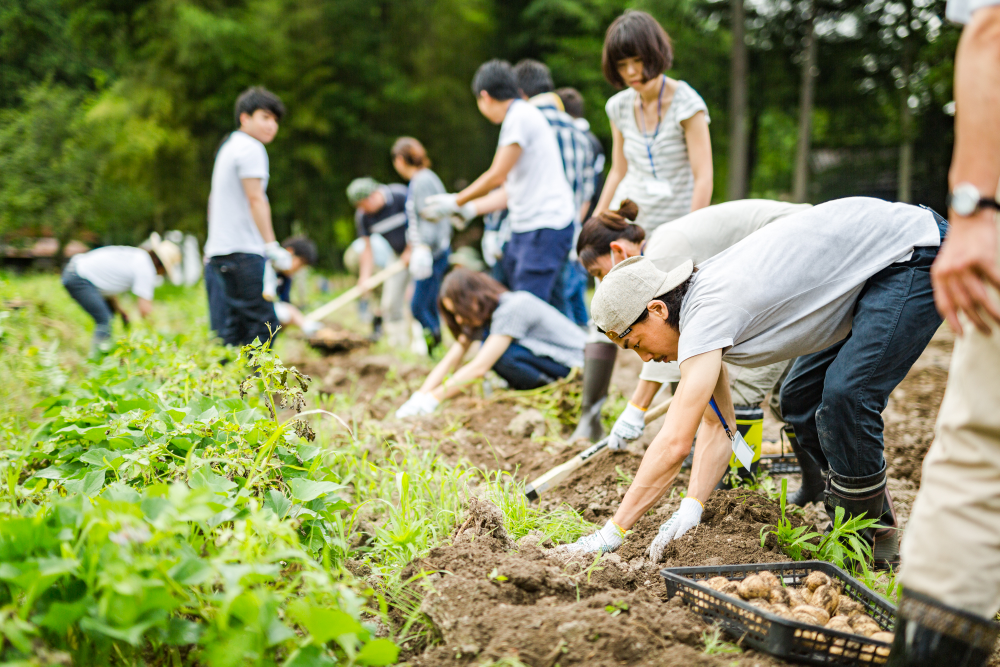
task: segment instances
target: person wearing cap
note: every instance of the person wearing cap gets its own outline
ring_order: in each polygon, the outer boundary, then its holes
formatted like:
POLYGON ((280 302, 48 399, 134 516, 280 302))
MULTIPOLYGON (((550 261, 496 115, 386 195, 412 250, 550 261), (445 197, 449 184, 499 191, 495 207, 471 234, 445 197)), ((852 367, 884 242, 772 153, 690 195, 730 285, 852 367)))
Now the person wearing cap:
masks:
POLYGON ((689 260, 668 272, 659 271, 649 258, 635 256, 616 265, 597 289, 592 304, 593 319, 611 341, 649 361, 680 363, 681 378, 663 427, 652 442, 618 510, 605 527, 569 546, 571 550, 604 551, 619 547, 626 532, 669 489, 698 434, 690 483, 679 510, 661 527, 649 550, 651 558, 658 562, 667 544, 699 524, 705 502, 728 466, 734 444, 714 408, 729 426, 736 420, 724 362, 750 368, 797 358, 782 388, 781 409, 805 449, 826 468, 825 509, 832 519, 838 506, 847 518, 865 516, 879 522, 864 533, 878 568, 899 564, 899 538, 892 501, 887 489, 881 414, 891 393, 918 358, 942 322, 935 308, 929 272, 948 224, 928 209, 858 196, 829 202, 775 221, 698 266, 689 260))
MULTIPOLYGON (((811 208, 810 204, 796 204, 760 199, 734 201, 707 207, 661 225, 648 235, 643 228, 633 222, 641 212, 632 200, 625 200, 618 211, 605 211, 588 220, 578 240, 577 252, 583 265, 591 275, 600 280, 619 262, 634 256, 647 256, 661 271, 669 271, 690 259, 697 265, 725 250, 763 227, 788 216, 811 208)), ((754 451, 754 461, 750 471, 738 467, 738 475, 743 478, 756 474, 762 446, 764 413, 761 405, 769 392, 773 393, 772 411, 780 421, 780 410, 776 404, 780 382, 790 362, 785 360, 757 368, 743 368, 726 363, 736 413, 736 425, 754 451)), ((662 384, 679 382, 680 372, 676 362, 662 363, 648 362, 643 365, 637 385, 628 404, 615 423, 610 435, 609 448, 616 451, 642 435, 645 426, 644 415, 662 384)), ((800 460, 803 471, 803 486, 788 501, 800 505, 817 500, 816 495, 822 493, 822 479, 818 464, 799 450, 794 434, 786 425, 786 432, 800 460)))
MULTIPOLYGON (((356 179, 349 184, 347 191, 348 200, 356 208, 355 220, 357 236, 363 240, 364 246, 359 257, 359 276, 358 285, 363 288, 374 272, 375 263, 371 237, 375 234, 382 236, 391 248, 392 253, 388 260, 390 265, 398 259, 409 261, 410 250, 407 240, 406 186, 395 184, 384 185, 369 176, 356 179)), ((376 312, 373 324, 375 335, 381 328, 383 321, 390 345, 397 347, 406 345, 409 337, 406 320, 406 292, 410 275, 404 270, 388 278, 382 285, 381 300, 381 309, 376 312)))
POLYGON ((180 249, 170 241, 163 241, 155 232, 143 248, 124 246, 107 246, 74 256, 63 270, 62 283, 68 292, 95 321, 95 329, 92 341, 91 354, 101 351, 111 334, 111 321, 115 312, 121 313, 124 322, 128 324, 128 317, 117 301, 117 295, 130 290, 136 297, 139 313, 145 319, 151 315, 157 275, 168 276, 175 285, 182 281, 180 267, 182 256, 180 249))

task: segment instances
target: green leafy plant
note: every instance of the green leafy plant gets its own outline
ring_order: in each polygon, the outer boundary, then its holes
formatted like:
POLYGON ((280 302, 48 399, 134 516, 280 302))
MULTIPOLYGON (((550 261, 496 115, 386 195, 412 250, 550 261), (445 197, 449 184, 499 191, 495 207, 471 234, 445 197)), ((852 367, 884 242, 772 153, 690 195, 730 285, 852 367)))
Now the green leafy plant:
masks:
POLYGON ((613 602, 605 607, 605 611, 609 613, 612 617, 616 617, 624 611, 628 611, 629 607, 628 603, 622 600, 613 602))
POLYGON ((702 633, 702 641, 704 645, 703 653, 709 655, 737 654, 742 653, 742 649, 737 645, 727 642, 723 638, 723 632, 720 626, 717 624, 702 633))
POLYGON ((548 511, 543 511, 529 504, 524 493, 523 482, 518 482, 511 474, 501 471, 483 473, 484 483, 484 496, 503 511, 505 527, 513 539, 517 540, 534 530, 540 532, 544 539, 550 539, 558 543, 573 542, 581 536, 593 531, 596 527, 582 518, 580 514, 567 505, 548 511))

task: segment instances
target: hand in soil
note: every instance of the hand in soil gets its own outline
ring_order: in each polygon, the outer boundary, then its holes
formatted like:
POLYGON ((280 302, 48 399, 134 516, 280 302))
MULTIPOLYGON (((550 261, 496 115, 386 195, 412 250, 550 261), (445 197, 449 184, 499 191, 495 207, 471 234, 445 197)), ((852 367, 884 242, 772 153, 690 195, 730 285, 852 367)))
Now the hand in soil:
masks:
POLYGON ((432 394, 416 391, 411 396, 395 413, 395 418, 404 418, 414 416, 421 416, 433 413, 440 403, 432 394))
POLYGON ((683 536, 686 532, 700 523, 703 510, 702 504, 695 498, 687 497, 682 500, 680 507, 660 528, 658 533, 650 545, 649 554, 654 563, 659 562, 668 543, 683 536))
POLYGON ((590 535, 582 537, 575 542, 562 547, 563 550, 571 552, 581 552, 585 553, 614 551, 624 543, 624 531, 615 524, 613 520, 609 519, 603 528, 590 535))

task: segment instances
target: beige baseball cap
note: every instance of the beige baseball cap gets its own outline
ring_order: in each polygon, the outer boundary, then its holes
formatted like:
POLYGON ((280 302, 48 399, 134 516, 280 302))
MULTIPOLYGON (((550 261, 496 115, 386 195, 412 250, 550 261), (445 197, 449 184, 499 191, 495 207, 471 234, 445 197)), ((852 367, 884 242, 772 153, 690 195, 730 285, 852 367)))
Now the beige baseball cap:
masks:
POLYGON ((168 278, 173 284, 177 285, 181 284, 183 277, 181 273, 183 257, 181 251, 176 244, 167 240, 163 240, 157 232, 152 232, 149 238, 140 247, 146 250, 155 253, 163 266, 166 272, 168 278))
POLYGON ((693 273, 693 262, 689 259, 667 273, 656 268, 651 260, 645 257, 638 256, 624 260, 615 266, 600 283, 593 298, 591 308, 593 320, 599 328, 615 338, 621 338, 629 332, 631 326, 644 312, 649 302, 683 284, 693 273))

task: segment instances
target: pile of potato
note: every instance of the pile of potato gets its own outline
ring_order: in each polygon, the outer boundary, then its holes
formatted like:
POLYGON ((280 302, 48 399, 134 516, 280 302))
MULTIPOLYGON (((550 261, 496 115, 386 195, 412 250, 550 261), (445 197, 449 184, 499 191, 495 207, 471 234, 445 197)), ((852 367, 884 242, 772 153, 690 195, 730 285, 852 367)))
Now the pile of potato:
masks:
POLYGON ((840 583, 822 572, 814 571, 809 574, 801 588, 785 587, 772 572, 763 571, 748 576, 740 582, 731 581, 724 577, 715 577, 703 582, 713 589, 727 595, 738 596, 753 606, 785 618, 842 632, 857 634, 879 641, 891 643, 894 637, 893 633, 884 631, 865 611, 864 606, 843 593, 840 583))

